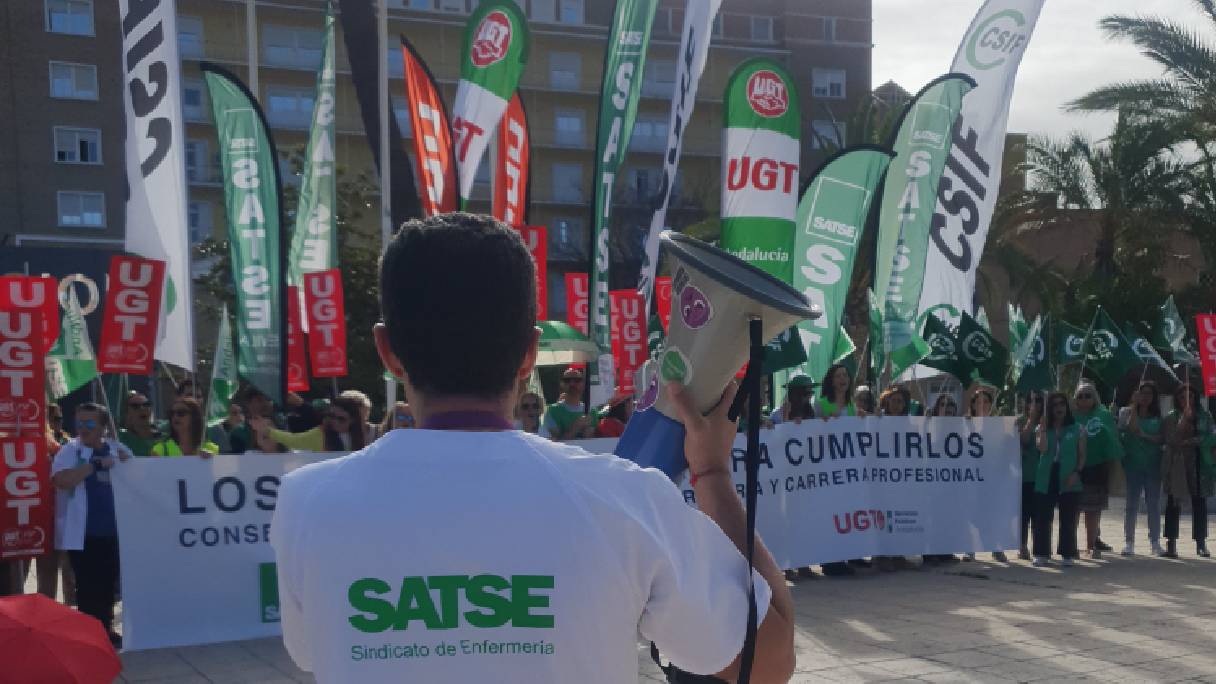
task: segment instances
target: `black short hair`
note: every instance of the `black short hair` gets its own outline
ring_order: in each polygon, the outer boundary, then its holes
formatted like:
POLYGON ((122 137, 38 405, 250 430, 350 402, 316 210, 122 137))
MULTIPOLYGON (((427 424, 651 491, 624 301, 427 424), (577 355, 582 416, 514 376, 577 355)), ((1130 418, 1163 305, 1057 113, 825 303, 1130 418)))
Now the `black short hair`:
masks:
POLYGON ((410 383, 424 393, 441 396, 497 397, 514 389, 518 371, 533 341, 536 312, 536 267, 518 232, 488 216, 457 212, 404 223, 383 254, 380 269, 380 305, 390 347, 408 372, 410 383))

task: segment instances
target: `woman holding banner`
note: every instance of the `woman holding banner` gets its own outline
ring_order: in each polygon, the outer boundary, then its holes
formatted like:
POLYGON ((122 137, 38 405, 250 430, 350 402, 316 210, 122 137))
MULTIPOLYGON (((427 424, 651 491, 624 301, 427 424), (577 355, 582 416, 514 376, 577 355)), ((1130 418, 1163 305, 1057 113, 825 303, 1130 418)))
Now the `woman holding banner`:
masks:
POLYGON ((1167 497, 1165 513, 1165 535, 1168 545, 1162 556, 1177 559, 1177 543, 1182 499, 1190 498, 1192 513, 1192 535, 1196 543, 1196 553, 1201 557, 1211 557, 1206 547, 1207 525, 1206 497, 1212 496, 1214 491, 1213 482, 1200 456, 1200 447, 1212 432, 1213 418, 1202 406, 1199 390, 1189 383, 1181 386, 1173 393, 1174 409, 1165 420, 1166 448, 1162 465, 1163 484, 1167 497))
POLYGON ((1040 421, 1036 437, 1036 445, 1040 453, 1036 471, 1035 488, 1037 499, 1033 535, 1033 566, 1042 567, 1051 565, 1051 528, 1055 511, 1059 509, 1059 541, 1057 549, 1064 567, 1072 566, 1079 555, 1076 539, 1080 499, 1082 488, 1080 473, 1086 463, 1086 432, 1076 424, 1066 395, 1061 392, 1054 392, 1049 395, 1045 411, 1040 421))
POLYGON ((1090 382, 1080 382, 1074 394, 1074 403, 1077 423, 1085 428, 1087 440, 1087 463, 1081 474, 1083 485, 1080 508, 1084 515, 1086 534, 1086 548, 1092 559, 1101 558, 1101 551, 1110 549, 1102 545, 1099 538, 1101 512, 1108 507, 1110 461, 1122 459, 1123 453, 1121 444, 1117 438, 1115 421, 1110 411, 1100 404, 1097 388, 1090 382))
POLYGON ((1160 555, 1164 553, 1160 545, 1161 512, 1159 502, 1162 478, 1162 451, 1165 440, 1159 393, 1156 383, 1147 380, 1140 384, 1129 406, 1120 411, 1119 429, 1124 449, 1123 467, 1126 477, 1125 546, 1120 555, 1129 556, 1134 555, 1134 539, 1141 492, 1144 496, 1149 538, 1152 555, 1160 555))
MULTIPOLYGON (((853 380, 847 367, 838 363, 829 367, 822 380, 821 395, 815 408, 815 414, 825 420, 848 416, 856 416, 856 411, 852 401, 852 390, 853 380)), ((852 566, 869 567, 870 563, 862 559, 854 559, 847 562, 826 563, 821 566, 824 576, 849 576, 856 573, 852 566)))
MULTIPOLYGON (((968 419, 980 418, 992 417, 995 404, 995 395, 992 388, 985 386, 978 386, 972 390, 965 414, 968 419)), ((1004 550, 992 551, 993 560, 1003 563, 1009 562, 1004 550)), ((975 552, 967 552, 965 558, 971 561, 975 561, 975 552)))
MULTIPOLYGON (((950 392, 942 391, 936 398, 932 407, 927 414, 928 417, 955 417, 959 415, 957 403, 950 392)), ((952 554, 925 554, 923 558, 924 564, 931 565, 957 563, 960 559, 952 554)), ((974 560, 974 554, 964 556, 969 560, 974 560)))
POLYGON ((203 409, 197 400, 188 396, 178 397, 173 403, 170 412, 170 434, 153 445, 149 455, 156 457, 199 456, 205 459, 218 454, 219 448, 215 443, 207 440, 204 431, 203 409))
POLYGON ((1043 414, 1044 394, 1032 392, 1026 399, 1025 412, 1016 422, 1020 437, 1022 468, 1021 525, 1021 548, 1018 555, 1021 560, 1031 560, 1030 545, 1030 528, 1036 505, 1035 480, 1038 463, 1040 456, 1036 443, 1036 430, 1043 414))

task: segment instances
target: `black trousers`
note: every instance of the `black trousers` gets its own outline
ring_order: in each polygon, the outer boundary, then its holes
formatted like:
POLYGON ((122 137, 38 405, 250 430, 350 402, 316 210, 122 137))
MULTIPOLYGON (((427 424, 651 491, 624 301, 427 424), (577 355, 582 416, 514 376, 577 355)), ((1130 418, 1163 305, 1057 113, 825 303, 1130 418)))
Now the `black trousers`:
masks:
POLYGON ((83 550, 70 552, 70 560, 76 579, 77 605, 80 611, 99 620, 107 632, 113 632, 114 606, 116 597, 115 587, 119 574, 119 550, 117 537, 104 537, 86 536, 83 550))
MULTIPOLYGON (((1192 538, 1197 542, 1204 542, 1207 537, 1207 503, 1206 498, 1193 496, 1191 500, 1192 516, 1192 538)), ((1176 542, 1179 536, 1179 526, 1181 514, 1181 502, 1170 494, 1167 498, 1165 510, 1164 536, 1167 540, 1176 542)))
POLYGON ((1038 557, 1051 557, 1051 529, 1056 508, 1059 508, 1059 536, 1057 552, 1060 556, 1068 558, 1079 558, 1077 543, 1077 527, 1079 516, 1080 493, 1076 492, 1060 493, 1059 464, 1053 464, 1047 494, 1037 494, 1033 530, 1033 556, 1038 557))
POLYGON ((1029 548, 1030 529, 1036 506, 1036 494, 1034 490, 1034 481, 1022 482, 1021 507, 1021 545, 1025 548, 1029 548))

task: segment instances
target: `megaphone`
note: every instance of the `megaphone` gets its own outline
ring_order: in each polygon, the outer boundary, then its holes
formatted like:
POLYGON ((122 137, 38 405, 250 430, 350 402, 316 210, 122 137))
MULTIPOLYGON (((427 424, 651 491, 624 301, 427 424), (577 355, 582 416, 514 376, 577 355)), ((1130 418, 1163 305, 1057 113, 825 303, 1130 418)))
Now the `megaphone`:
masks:
POLYGON ((675 481, 687 466, 683 451, 685 431, 662 387, 675 380, 686 386, 699 410, 707 414, 717 403, 726 384, 749 359, 749 326, 753 320, 760 320, 765 342, 773 338, 799 321, 817 318, 821 313, 810 305, 807 298, 789 285, 722 250, 682 234, 665 231, 660 236, 660 245, 672 260, 672 309, 666 341, 656 360, 647 363, 642 373, 643 391, 614 453, 644 466, 660 469, 675 481))

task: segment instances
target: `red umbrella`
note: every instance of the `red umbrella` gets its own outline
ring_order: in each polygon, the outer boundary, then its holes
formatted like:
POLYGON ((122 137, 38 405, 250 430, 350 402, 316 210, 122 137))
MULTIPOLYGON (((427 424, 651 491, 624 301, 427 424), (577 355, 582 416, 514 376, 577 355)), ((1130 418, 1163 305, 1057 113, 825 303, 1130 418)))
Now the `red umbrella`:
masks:
POLYGON ((91 617, 78 612, 40 594, 0 598, 0 678, 0 684, 75 684, 112 683, 123 668, 101 623, 91 617))

